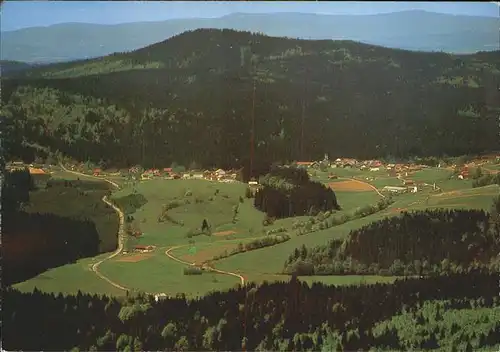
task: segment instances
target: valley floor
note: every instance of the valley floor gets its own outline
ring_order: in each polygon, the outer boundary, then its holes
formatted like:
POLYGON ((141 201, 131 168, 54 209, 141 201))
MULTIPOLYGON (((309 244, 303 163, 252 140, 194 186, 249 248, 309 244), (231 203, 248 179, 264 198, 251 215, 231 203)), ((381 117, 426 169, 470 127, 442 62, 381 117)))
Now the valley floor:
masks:
MULTIPOLYGON (((123 222, 120 229, 120 246, 115 252, 81 260, 76 263, 52 269, 29 280, 15 285, 20 291, 31 291, 36 287, 42 291, 72 293, 78 291, 119 296, 125 294, 126 290, 171 295, 183 293, 190 297, 203 295, 211 291, 227 289, 246 282, 289 281, 289 276, 281 274, 284 263, 293 250, 303 245, 310 247, 323 244, 334 238, 345 238, 350 231, 385 217, 399 215, 401 211, 421 210, 429 208, 467 208, 488 209, 494 196, 500 194, 498 185, 474 188, 469 180, 450 179, 451 171, 445 169, 429 168, 414 173, 409 177, 423 185, 417 193, 407 193, 394 196, 394 202, 388 208, 365 217, 349 221, 341 225, 300 236, 293 234, 292 225, 309 217, 300 217, 277 220, 271 226, 263 226, 264 214, 253 208, 252 199, 244 198, 246 185, 241 183, 220 183, 203 180, 146 180, 133 186, 118 177, 106 180, 120 189, 112 193, 111 201, 135 193, 142 194, 148 202, 132 214, 143 234, 138 240, 124 234, 123 222), (217 260, 212 258, 235 249, 240 244, 264 237, 267 231, 282 228, 291 235, 290 240, 275 245, 241 253, 217 260), (163 204, 187 198, 195 200, 170 211, 172 217, 182 222, 183 226, 157 221, 163 204), (212 227, 212 236, 201 235, 190 238, 186 235, 199 227, 206 218, 212 227), (208 268, 200 275, 184 275, 185 267, 207 263, 208 268), (142 254, 129 252, 135 245, 154 246, 154 251, 142 254), (232 221, 234 205, 240 207, 236 221, 232 221)), ((318 172, 314 179, 327 183, 334 189, 342 209, 337 215, 348 214, 363 206, 375 204, 386 195, 380 191, 385 187, 401 184, 400 180, 394 177, 388 177, 385 171, 373 172, 342 169, 336 169, 339 179, 332 183, 325 173, 318 172)), ((396 277, 362 276, 312 276, 300 278, 308 283, 317 282, 339 285, 395 281, 396 277)), ((80 174, 67 170, 54 171, 53 177, 66 178, 84 177, 91 178, 95 176, 80 174)))

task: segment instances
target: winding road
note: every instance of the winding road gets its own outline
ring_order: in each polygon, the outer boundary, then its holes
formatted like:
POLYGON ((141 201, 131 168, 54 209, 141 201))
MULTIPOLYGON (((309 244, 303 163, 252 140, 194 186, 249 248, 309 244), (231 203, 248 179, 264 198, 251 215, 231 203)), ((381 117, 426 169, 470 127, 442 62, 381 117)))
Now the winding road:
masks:
MULTIPOLYGON (((208 270, 214 272, 226 275, 235 277, 239 279, 242 286, 246 285, 245 284, 245 280, 244 277, 236 273, 220 270, 212 267, 208 267, 208 270)), ((172 255, 170 252, 176 249, 188 246, 189 245, 182 245, 178 246, 175 246, 168 249, 165 253, 169 258, 183 264, 191 266, 193 266, 197 263, 190 263, 182 260, 172 255)), ((216 241, 219 242, 224 242, 222 241, 216 241)))
MULTIPOLYGON (((118 236, 118 248, 111 254, 91 266, 91 270, 99 277, 107 282, 111 285, 119 289, 126 291, 130 291, 131 290, 113 281, 104 275, 99 270, 99 266, 104 262, 120 254, 123 250, 125 237, 124 222, 125 217, 123 211, 110 202, 107 196, 103 196, 102 201, 113 208, 119 215, 120 222, 118 236)), ((61 163, 60 167, 66 172, 85 177, 103 180, 113 185, 115 188, 120 189, 118 184, 108 179, 102 177, 98 177, 66 169, 61 163)), ((232 276, 238 278, 243 287, 245 283, 244 277, 236 273, 220 270, 209 266, 209 271, 215 272, 220 274, 232 276)), ((171 251, 175 249, 187 246, 188 245, 182 245, 169 248, 165 253, 170 259, 186 265, 194 266, 196 264, 184 261, 170 254, 171 251)))
MULTIPOLYGON (((112 253, 98 262, 93 264, 90 269, 99 277, 107 282, 113 286, 117 288, 125 291, 129 291, 129 289, 122 286, 103 275, 99 270, 99 266, 104 262, 118 255, 122 252, 124 247, 125 233, 125 218, 124 214, 121 209, 120 209, 111 202, 109 200, 107 196, 102 197, 103 202, 110 206, 118 213, 119 217, 118 244, 117 249, 112 253)), ((66 172, 85 177, 103 180, 109 183, 118 189, 120 188, 118 184, 108 179, 85 174, 78 172, 66 169, 61 163, 60 167, 66 172)))
MULTIPOLYGON (((123 250, 125 237, 124 222, 125 217, 123 211, 110 202, 107 196, 103 196, 102 201, 113 208, 119 215, 120 225, 119 223, 118 240, 118 248, 112 253, 106 257, 92 265, 90 269, 99 277, 118 289, 126 291, 130 291, 131 290, 111 280, 99 271, 99 266, 104 262, 120 254, 123 250)), ((103 177, 99 177, 78 172, 66 169, 61 163, 60 167, 66 172, 85 177, 106 181, 118 189, 121 187, 116 183, 103 177)), ((189 246, 190 245, 179 245, 168 248, 165 253, 169 258, 179 263, 190 266, 195 266, 197 263, 190 263, 178 258, 171 254, 173 250, 189 246)), ((245 278, 241 275, 237 273, 217 269, 213 267, 206 267, 209 271, 238 278, 242 287, 245 285, 245 278)), ((350 180, 370 186, 377 194, 383 198, 386 197, 377 188, 369 183, 352 178, 341 177, 340 179, 350 180)), ((224 242, 223 240, 215 242, 224 242)), ((145 293, 153 295, 153 293, 145 293)))

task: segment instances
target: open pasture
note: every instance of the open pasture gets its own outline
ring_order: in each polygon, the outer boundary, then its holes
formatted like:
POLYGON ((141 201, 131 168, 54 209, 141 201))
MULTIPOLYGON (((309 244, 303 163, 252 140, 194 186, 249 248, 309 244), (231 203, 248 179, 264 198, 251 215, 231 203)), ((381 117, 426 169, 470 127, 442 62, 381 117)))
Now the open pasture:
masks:
POLYGON ((165 256, 164 251, 141 261, 133 263, 131 263, 110 260, 103 263, 100 267, 101 273, 114 281, 127 288, 140 290, 151 293, 165 293, 174 295, 180 293, 184 293, 189 296, 195 296, 202 295, 214 290, 224 290, 235 286, 239 282, 236 278, 220 274, 209 272, 205 272, 201 275, 184 275, 184 269, 188 266, 175 261, 165 256))
POLYGON ((91 258, 87 258, 80 260, 75 263, 66 265, 51 269, 29 280, 13 285, 13 287, 24 292, 31 292, 36 288, 44 292, 52 292, 56 293, 60 292, 64 294, 76 294, 79 290, 86 293, 99 294, 103 294, 115 296, 124 296, 125 292, 111 285, 97 276, 91 269, 92 264, 105 257, 106 254, 91 258))
MULTIPOLYGON (((172 255, 184 261, 200 263, 236 248, 239 242, 244 242, 257 237, 265 236, 265 232, 283 226, 289 234, 294 234, 292 223, 310 218, 306 216, 276 220, 272 225, 262 226, 265 215, 253 207, 253 199, 244 198, 246 185, 241 183, 219 183, 202 180, 151 180, 113 192, 112 198, 118 198, 135 192, 142 194, 148 201, 132 215, 144 235, 136 240, 128 239, 135 244, 158 246, 153 253, 120 255, 100 265, 100 272, 114 282, 131 289, 155 293, 163 292, 173 294, 182 292, 192 296, 200 295, 210 291, 228 289, 238 284, 238 277, 206 272, 201 275, 185 275, 183 271, 186 266, 167 257, 164 252, 169 247, 182 246, 171 251, 172 255), (179 204, 167 213, 180 224, 157 220, 164 205, 172 202, 179 204), (188 235, 201 227, 204 218, 211 226, 211 235, 188 235), (239 209, 233 222, 235 205, 239 209)), ((283 264, 293 250, 303 245, 310 247, 328 243, 333 238, 345 238, 350 231, 386 217, 399 215, 401 211, 422 210, 429 208, 474 208, 489 209, 492 198, 500 192, 498 185, 471 189, 469 181, 450 179, 451 172, 445 169, 429 168, 414 173, 407 178, 443 188, 441 193, 435 193, 429 185, 415 194, 409 193, 393 196, 394 202, 389 208, 363 218, 349 221, 341 225, 301 236, 294 236, 287 242, 231 256, 214 262, 214 268, 240 274, 248 281, 260 282, 264 281, 289 280, 288 276, 279 274, 283 269, 283 264)), ((96 259, 87 259, 77 263, 54 269, 15 286, 28 291, 36 286, 43 290, 51 291, 75 292, 80 288, 84 291, 118 295, 125 294, 90 272, 89 264, 96 259), (81 287, 81 282, 86 282, 85 287, 81 287)), ((401 180, 385 175, 374 176, 369 172, 352 169, 339 169, 345 176, 356 177, 359 181, 340 179, 323 181, 333 184, 338 201, 342 208, 334 217, 352 213, 356 208, 375 204, 382 198, 366 182, 380 189, 387 185, 401 184, 401 180), (363 191, 353 189, 363 187, 363 191)), ((301 278, 309 283, 319 281, 328 284, 358 284, 394 280, 390 278, 357 276, 322 276, 301 278)))
MULTIPOLYGON (((188 242, 187 234, 199 231, 205 218, 211 227, 212 235, 221 232, 237 237, 244 237, 261 227, 265 215, 253 208, 252 201, 244 198, 246 185, 241 183, 218 183, 202 180, 153 180, 136 185, 133 189, 125 189, 114 193, 112 199, 122 197, 135 191, 143 196, 149 201, 132 215, 145 235, 139 239, 138 244, 164 246, 171 246, 188 242), (167 213, 177 224, 170 221, 159 222, 158 219, 164 206, 169 204, 173 207, 167 213), (238 213, 233 223, 234 207, 238 207, 238 213)), ((193 237, 199 242, 209 241, 210 236, 201 235, 193 237)))

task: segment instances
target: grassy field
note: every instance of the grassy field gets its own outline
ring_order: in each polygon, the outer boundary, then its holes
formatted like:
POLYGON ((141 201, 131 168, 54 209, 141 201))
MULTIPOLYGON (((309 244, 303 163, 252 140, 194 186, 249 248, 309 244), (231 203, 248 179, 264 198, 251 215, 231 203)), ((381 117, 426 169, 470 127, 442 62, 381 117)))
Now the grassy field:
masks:
POLYGON ((166 293, 171 294, 184 293, 192 297, 205 294, 214 290, 224 290, 233 287, 239 283, 237 279, 224 275, 205 272, 201 275, 184 275, 183 269, 187 266, 169 259, 164 253, 164 251, 159 250, 156 254, 144 260, 137 262, 121 262, 117 260, 109 261, 103 263, 100 268, 101 272, 126 288, 139 289, 146 292, 153 293, 166 293))
POLYGON ((75 263, 52 269, 45 272, 27 281, 16 284, 12 287, 24 292, 32 292, 35 287, 42 291, 49 292, 61 292, 65 294, 75 294, 80 290, 83 292, 112 295, 117 296, 125 295, 125 292, 116 288, 98 277, 90 268, 93 263, 100 259, 105 257, 105 255, 101 255, 97 257, 82 259, 75 263))
MULTIPOLYGON (((149 201, 132 215, 144 234, 136 243, 157 246, 155 252, 132 261, 131 254, 118 256, 103 263, 100 267, 101 273, 122 286, 154 293, 161 292, 173 294, 182 292, 192 296, 200 295, 213 290, 221 290, 233 287, 239 283, 238 278, 220 274, 184 275, 183 270, 186 266, 167 257, 164 250, 173 246, 186 246, 171 251, 172 255, 188 262, 204 260, 230 250, 238 243, 264 235, 265 231, 283 226, 292 234, 291 227, 294 221, 308 219, 304 217, 277 220, 273 225, 264 227, 262 223, 265 215, 253 208, 253 199, 244 198, 246 185, 239 183, 226 184, 200 180, 162 180, 158 179, 141 182, 113 193, 112 198, 116 199, 135 192, 143 195, 149 201), (177 221, 183 221, 183 226, 157 220, 163 205, 174 201, 181 202, 180 206, 169 211, 169 215, 177 221), (207 219, 212 228, 212 236, 201 235, 189 238, 187 234, 201 226, 203 219, 207 219), (233 223, 233 209, 236 204, 239 208, 237 221, 233 223), (196 247, 196 255, 189 250, 196 247), (217 233, 231 231, 230 235, 217 233)), ((471 189, 471 181, 450 179, 451 171, 443 169, 430 168, 408 175, 409 179, 439 187, 441 192, 434 192, 430 186, 422 188, 415 194, 410 193, 394 196, 394 203, 387 209, 360 219, 353 220, 335 227, 301 236, 293 236, 289 241, 273 246, 239 254, 216 261, 214 265, 218 269, 241 274, 248 281, 261 281, 289 280, 288 276, 279 274, 283 269, 283 264, 293 250, 302 245, 310 247, 326 243, 333 238, 345 238, 350 231, 388 216, 397 216, 403 211, 442 207, 453 208, 478 208, 488 210, 492 199, 500 190, 498 185, 471 189)), ((64 267, 55 269, 16 286, 24 290, 29 290, 36 286, 43 290, 71 292, 78 290, 118 295, 123 293, 99 278, 87 268, 90 259, 64 267)), ((376 204, 381 197, 373 190, 358 191, 336 191, 337 199, 343 209, 334 216, 352 212, 357 208, 370 204, 376 204)), ((334 173, 342 177, 353 178, 365 181, 379 189, 391 185, 401 185, 401 181, 394 177, 389 177, 385 171, 370 172, 351 169, 332 169, 334 173)), ((301 278, 308 283, 318 281, 328 284, 358 284, 384 281, 389 283, 396 278, 371 276, 318 276, 301 278)), ((313 179, 330 184, 327 172, 317 172, 313 179)), ((57 177, 77 178, 73 174, 58 173, 57 177)), ((347 180, 339 179, 334 182, 342 182, 347 180)))

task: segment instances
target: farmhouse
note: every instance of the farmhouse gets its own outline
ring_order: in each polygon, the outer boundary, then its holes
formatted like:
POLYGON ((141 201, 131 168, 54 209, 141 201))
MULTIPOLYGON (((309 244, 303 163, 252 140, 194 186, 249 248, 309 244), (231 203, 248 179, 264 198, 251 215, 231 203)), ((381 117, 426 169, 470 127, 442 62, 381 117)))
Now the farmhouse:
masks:
POLYGON ((148 171, 144 172, 141 176, 141 180, 148 180, 152 178, 153 176, 153 174, 151 172, 148 171))
POLYGON ((37 168, 29 167, 29 173, 32 175, 45 175, 46 173, 46 172, 39 168, 37 168))
POLYGON ((385 191, 393 193, 406 193, 408 190, 408 188, 406 187, 390 186, 386 186, 382 189, 385 191))
POLYGON ((349 158, 345 158, 347 159, 342 159, 341 163, 340 161, 340 166, 346 168, 350 168, 354 167, 358 165, 358 161, 355 159, 349 158))
POLYGON ((134 247, 135 251, 137 251, 142 253, 151 252, 155 247, 150 245, 146 246, 142 245, 137 245, 134 247))
POLYGON ((296 161, 296 166, 299 167, 305 168, 312 167, 313 167, 314 163, 315 162, 305 162, 301 161, 303 162, 298 161, 297 163, 296 161))
POLYGON ((470 178, 469 177, 469 171, 467 170, 462 170, 459 175, 458 178, 463 180, 464 179, 470 178))

